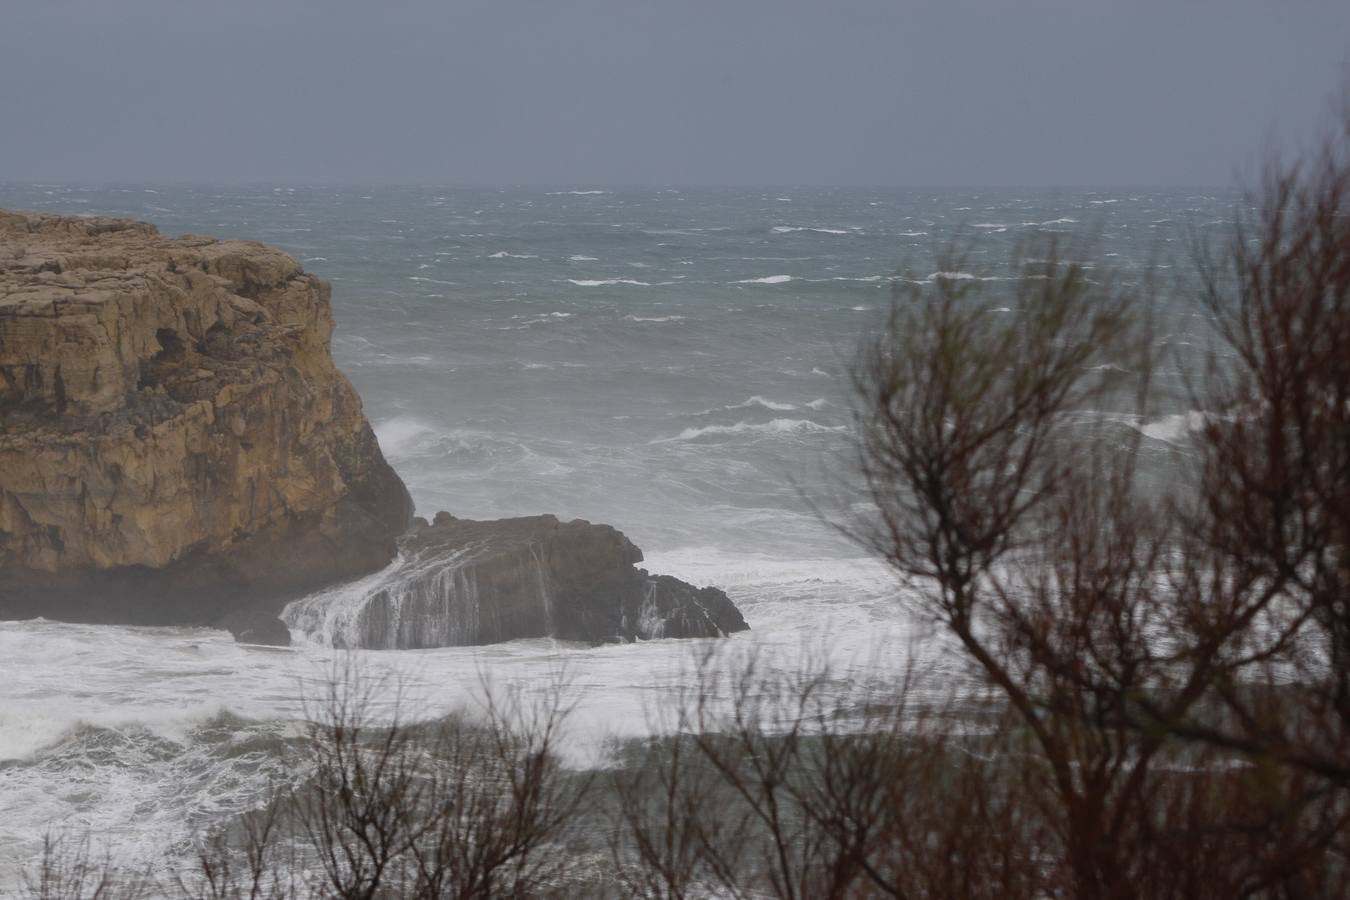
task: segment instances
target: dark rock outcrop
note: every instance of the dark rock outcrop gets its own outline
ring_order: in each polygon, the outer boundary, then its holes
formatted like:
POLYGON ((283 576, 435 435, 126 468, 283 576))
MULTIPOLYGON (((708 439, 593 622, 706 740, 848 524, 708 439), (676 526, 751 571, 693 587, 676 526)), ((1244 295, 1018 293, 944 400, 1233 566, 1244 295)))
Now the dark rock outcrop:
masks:
POLYGON ((652 576, 634 565, 642 560, 641 551, 616 529, 579 520, 564 523, 550 515, 490 521, 462 520, 441 512, 430 525, 421 520, 400 542, 400 559, 377 575, 296 601, 282 613, 293 628, 334 646, 382 649, 408 649, 466 645, 542 636, 587 642, 680 637, 715 637, 749 628, 741 614, 725 594, 714 588, 699 589, 669 576, 652 576))
POLYGON ((264 611, 246 611, 229 612, 214 624, 229 631, 238 643, 254 644, 285 647, 291 645, 291 634, 285 623, 278 617, 264 611))
POLYGON ((412 515, 408 493, 381 453, 355 392, 330 359, 330 286, 281 252, 257 243, 187 236, 169 240, 150 225, 133 221, 0 211, 0 618, 39 616, 100 622, 207 624, 248 602, 275 611, 279 600, 384 566, 412 515))

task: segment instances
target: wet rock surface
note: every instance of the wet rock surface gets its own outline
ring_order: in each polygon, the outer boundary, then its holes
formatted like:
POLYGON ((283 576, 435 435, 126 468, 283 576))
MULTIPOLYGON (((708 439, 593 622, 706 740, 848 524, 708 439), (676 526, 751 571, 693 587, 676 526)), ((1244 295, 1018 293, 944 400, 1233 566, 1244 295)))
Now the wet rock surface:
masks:
POLYGON ((487 521, 462 520, 441 512, 431 524, 421 520, 401 539, 399 560, 378 574, 292 603, 282 615, 289 625, 321 642, 342 648, 409 649, 481 644, 520 638, 545 637, 588 642, 665 638, 717 637, 749 628, 740 612, 724 593, 714 588, 698 588, 668 576, 653 576, 636 567, 642 552, 617 529, 580 520, 562 522, 550 515, 487 521))

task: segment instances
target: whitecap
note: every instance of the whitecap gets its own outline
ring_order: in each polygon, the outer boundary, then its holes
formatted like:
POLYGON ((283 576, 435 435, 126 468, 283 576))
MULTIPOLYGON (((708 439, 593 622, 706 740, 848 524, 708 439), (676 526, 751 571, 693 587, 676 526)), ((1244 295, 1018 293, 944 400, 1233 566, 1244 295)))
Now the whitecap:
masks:
POLYGON ((643 317, 630 314, 624 317, 626 321, 658 323, 676 321, 683 321, 687 317, 679 315, 674 315, 650 317, 643 317))
POLYGON ((488 258, 495 259, 509 258, 518 259, 535 259, 540 258, 536 255, 530 254, 517 254, 504 251, 499 251, 488 255, 488 258))
POLYGON ((566 279, 572 284, 583 287, 594 287, 619 285, 652 286, 652 283, 623 278, 612 278, 610 279, 566 279))
POLYGON ((553 196, 560 196, 569 195, 578 196, 605 195, 611 193, 609 190, 572 190, 570 191, 558 191, 546 192, 546 195, 553 196))
POLYGON ((1145 437, 1168 443, 1181 443, 1190 432, 1203 428, 1207 422, 1207 415, 1198 411, 1192 410, 1185 413, 1169 415, 1139 426, 1139 430, 1145 437))
POLYGON ((776 411, 790 411, 798 408, 793 404, 769 400, 759 395, 754 395, 739 403, 732 404, 721 407, 703 410, 695 415, 706 415, 717 412, 729 410, 749 408, 757 406, 776 411))
POLYGON ((589 256, 581 255, 573 255, 568 258, 572 261, 597 261, 598 258, 589 256))
POLYGON ((772 231, 775 233, 782 234, 805 231, 810 231, 820 233, 838 235, 846 235, 852 233, 854 230, 824 227, 773 226, 772 231))
POLYGON ((758 278, 740 280, 733 283, 738 284, 778 284, 790 282, 793 276, 785 275, 775 275, 758 278))
POLYGON ((736 434, 793 434, 839 432, 846 431, 848 426, 825 426, 808 420, 788 419, 775 419, 765 423, 739 422, 733 425, 712 425, 696 428, 687 428, 673 438, 659 439, 650 443, 666 443, 678 441, 689 441, 708 436, 736 434))

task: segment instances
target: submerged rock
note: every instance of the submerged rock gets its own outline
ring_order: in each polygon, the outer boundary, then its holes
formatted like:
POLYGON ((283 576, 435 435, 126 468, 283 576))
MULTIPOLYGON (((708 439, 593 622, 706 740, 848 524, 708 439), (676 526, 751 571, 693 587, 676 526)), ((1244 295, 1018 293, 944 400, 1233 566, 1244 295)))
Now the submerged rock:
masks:
POLYGON ((356 393, 330 359, 330 287, 286 254, 258 243, 187 236, 169 240, 150 225, 133 221, 0 211, 0 619, 32 616, 123 623, 209 623, 242 604, 291 596, 380 568, 390 560, 412 513, 408 492, 381 454, 356 393))
POLYGON ((282 614, 291 627, 332 646, 380 649, 413 649, 489 643, 520 638, 545 637, 592 642, 641 639, 720 636, 749 628, 740 612, 723 592, 714 588, 699 589, 669 576, 653 576, 634 565, 642 560, 642 552, 615 528, 577 520, 564 523, 549 515, 490 521, 462 520, 441 512, 430 525, 421 520, 400 542, 399 559, 376 575, 293 602, 282 614))
POLYGON ((291 644, 291 634, 286 624, 276 615, 260 611, 230 612, 214 624, 229 631, 238 643, 253 644, 285 647, 291 644))

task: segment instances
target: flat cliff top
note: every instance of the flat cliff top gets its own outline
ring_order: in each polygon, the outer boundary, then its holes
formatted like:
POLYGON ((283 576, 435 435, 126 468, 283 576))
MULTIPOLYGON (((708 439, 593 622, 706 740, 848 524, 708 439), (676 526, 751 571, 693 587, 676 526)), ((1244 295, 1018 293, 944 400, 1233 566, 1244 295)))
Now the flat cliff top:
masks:
POLYGON ((173 238, 162 235, 154 225, 129 219, 54 215, 49 213, 0 210, 0 315, 31 315, 44 316, 77 314, 86 307, 104 303, 119 293, 142 291, 150 278, 188 268, 219 278, 236 293, 247 296, 301 274, 301 266, 289 255, 260 243, 189 235, 173 238))
POLYGON ((121 412, 124 422, 159 422, 197 401, 219 398, 223 384, 256 385, 293 363, 310 375, 337 378, 327 352, 332 329, 328 283, 305 272, 292 256, 261 243, 190 235, 169 239, 152 225, 127 219, 82 217, 0 210, 0 420, 12 439, 18 431, 69 430, 90 427, 89 417, 121 412))

